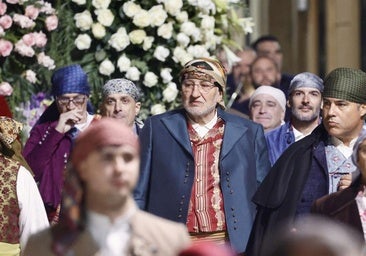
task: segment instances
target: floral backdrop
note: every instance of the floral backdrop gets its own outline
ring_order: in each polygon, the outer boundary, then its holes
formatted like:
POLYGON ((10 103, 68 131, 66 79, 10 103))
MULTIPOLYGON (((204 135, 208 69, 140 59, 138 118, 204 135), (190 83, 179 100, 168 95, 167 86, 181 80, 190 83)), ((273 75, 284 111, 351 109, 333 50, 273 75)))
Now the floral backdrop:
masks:
POLYGON ((253 23, 246 10, 237 0, 135 0, 73 0, 69 1, 61 0, 48 2, 41 0, 0 0, 0 95, 6 95, 15 116, 31 126, 50 102, 50 77, 54 69, 72 63, 80 63, 88 75, 92 90, 91 99, 97 110, 100 99, 100 88, 109 78, 124 77, 135 82, 141 89, 144 95, 141 119, 179 106, 178 74, 183 64, 196 57, 209 57, 215 55, 216 50, 223 47, 231 55, 230 49, 239 47, 232 38, 233 33, 248 33, 252 31, 253 23), (240 6, 244 8, 244 17, 239 19, 235 10, 240 6))

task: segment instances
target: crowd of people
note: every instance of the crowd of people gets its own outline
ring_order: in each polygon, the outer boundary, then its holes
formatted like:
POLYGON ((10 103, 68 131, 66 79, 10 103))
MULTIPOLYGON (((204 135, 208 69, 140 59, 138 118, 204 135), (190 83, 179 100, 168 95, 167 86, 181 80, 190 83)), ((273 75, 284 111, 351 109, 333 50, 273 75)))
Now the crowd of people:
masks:
POLYGON ((53 102, 46 110, 32 129, 24 147, 19 140, 22 124, 8 117, 0 117, 0 231, 0 255, 91 255, 232 256, 236 255, 255 256, 349 255, 354 256, 365 255, 366 223, 366 135, 365 126, 366 104, 366 73, 359 69, 344 67, 334 69, 323 79, 309 72, 290 75, 282 72, 283 54, 278 39, 273 36, 263 36, 254 42, 252 46, 236 52, 239 61, 233 66, 228 74, 224 64, 217 58, 196 58, 185 64, 178 75, 182 107, 150 117, 142 122, 138 117, 141 106, 141 90, 132 81, 122 78, 108 80, 101 89, 102 101, 96 114, 89 100, 90 88, 87 75, 80 65, 74 64, 57 69, 51 79, 53 102))

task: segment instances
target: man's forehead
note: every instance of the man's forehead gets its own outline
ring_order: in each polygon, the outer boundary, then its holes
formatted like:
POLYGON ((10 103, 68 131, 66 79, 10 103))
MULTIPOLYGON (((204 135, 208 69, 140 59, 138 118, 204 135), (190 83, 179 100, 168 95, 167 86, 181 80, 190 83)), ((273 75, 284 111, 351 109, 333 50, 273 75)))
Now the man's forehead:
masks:
POLYGON ((106 98, 107 99, 130 99, 134 101, 133 97, 131 95, 124 93, 111 93, 113 94, 109 94, 106 98))

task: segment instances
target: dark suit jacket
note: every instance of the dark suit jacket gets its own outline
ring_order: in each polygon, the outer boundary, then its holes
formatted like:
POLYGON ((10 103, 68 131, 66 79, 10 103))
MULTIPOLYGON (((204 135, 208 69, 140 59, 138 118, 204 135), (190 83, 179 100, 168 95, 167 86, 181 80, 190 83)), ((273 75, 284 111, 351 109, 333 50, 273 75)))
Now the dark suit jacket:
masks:
POLYGON ((356 230, 364 238, 363 230, 356 201, 355 199, 359 190, 360 183, 360 179, 358 179, 349 187, 341 191, 336 192, 325 196, 315 201, 312 207, 311 212, 317 214, 323 215, 330 218, 346 224, 356 230))
MULTIPOLYGON (((190 198, 195 172, 195 163, 188 133, 185 110, 181 109, 154 116, 145 121, 144 126, 139 136, 141 144, 141 170, 139 183, 135 192, 135 199, 141 208, 159 216, 186 224, 190 198)), ((226 218, 227 230, 231 244, 237 252, 244 252, 255 213, 255 207, 251 201, 258 184, 263 180, 270 167, 266 143, 262 126, 251 121, 228 113, 218 107, 218 116, 225 121, 225 127, 219 162, 220 184, 223 195, 224 209, 226 218)))
MULTIPOLYGON (((132 235, 127 253, 122 255, 133 256, 141 255, 148 256, 175 256, 190 244, 190 239, 184 225, 166 220, 139 210, 131 219, 131 225, 132 235)), ((52 244, 52 229, 56 228, 53 226, 30 237, 26 246, 24 253, 24 255, 31 256, 50 256, 56 254, 51 250, 52 244)), ((98 246, 89 231, 85 230, 78 237, 66 255, 85 256, 100 255, 98 246)))
MULTIPOLYGON (((276 162, 256 192, 253 198, 253 202, 257 205, 257 213, 248 244, 247 255, 252 256, 260 256, 263 245, 263 240, 280 226, 287 224, 291 225, 295 217, 297 207, 302 195, 302 193, 310 171, 322 173, 328 182, 328 171, 325 153, 325 144, 328 138, 328 135, 323 126, 319 125, 312 133, 301 140, 294 143, 287 148, 276 162)), ((310 208, 312 202, 309 202, 309 212, 310 208)), ((327 187, 323 190, 328 191, 327 187)))

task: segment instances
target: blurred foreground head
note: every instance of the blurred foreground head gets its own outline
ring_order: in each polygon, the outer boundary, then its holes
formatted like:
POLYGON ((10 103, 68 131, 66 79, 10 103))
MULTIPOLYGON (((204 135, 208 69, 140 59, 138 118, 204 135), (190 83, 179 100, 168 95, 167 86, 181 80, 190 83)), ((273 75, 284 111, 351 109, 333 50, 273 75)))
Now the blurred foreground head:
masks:
POLYGON ((295 224, 296 228, 290 231, 288 230, 280 230, 269 237, 265 242, 264 252, 263 256, 359 256, 364 255, 364 240, 350 228, 332 220, 317 216, 307 216, 309 217, 300 218, 295 224))

